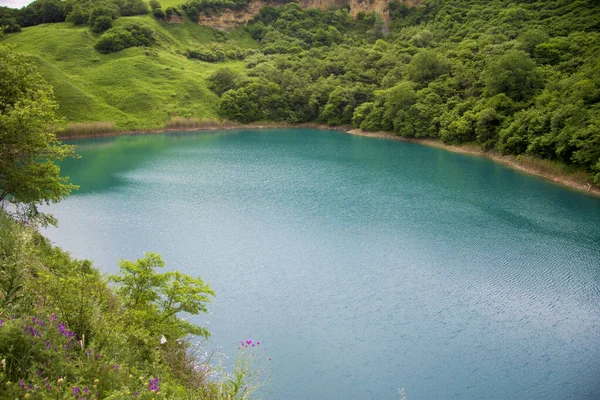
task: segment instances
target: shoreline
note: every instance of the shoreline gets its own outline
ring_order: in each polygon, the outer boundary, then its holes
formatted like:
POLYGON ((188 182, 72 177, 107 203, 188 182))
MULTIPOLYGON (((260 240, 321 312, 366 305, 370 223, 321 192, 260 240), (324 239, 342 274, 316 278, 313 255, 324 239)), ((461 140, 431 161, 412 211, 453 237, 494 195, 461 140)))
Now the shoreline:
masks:
POLYGON ((396 135, 392 133, 383 131, 373 132, 366 132, 359 129, 352 129, 346 132, 352 135, 376 138, 396 140, 428 146, 443 149, 451 152, 482 157, 521 172, 540 177, 559 185, 581 192, 591 196, 600 198, 600 188, 581 179, 572 175, 555 173, 544 171, 541 167, 537 166, 526 165, 515 156, 511 155, 503 155, 493 151, 486 151, 480 147, 476 146, 460 145, 449 145, 444 143, 439 140, 427 138, 407 138, 396 135))
POLYGON ((239 124, 234 123, 214 124, 204 126, 121 131, 83 135, 64 136, 56 135, 61 140, 110 137, 129 135, 136 135, 157 134, 173 132, 184 132, 253 129, 304 128, 340 131, 351 135, 401 141, 433 147, 460 154, 479 156, 521 172, 536 176, 560 185, 594 197, 600 198, 600 187, 590 184, 587 180, 580 177, 563 173, 545 171, 540 165, 526 165, 514 155, 502 155, 494 151, 485 151, 481 147, 470 145, 451 145, 445 144, 439 140, 428 138, 407 138, 396 135, 390 132, 381 131, 375 132, 366 132, 359 129, 354 129, 350 126, 338 126, 332 127, 325 124, 309 123, 296 124, 276 123, 261 123, 239 124))
POLYGON ((292 124, 263 122, 265 123, 257 123, 243 124, 229 123, 192 127, 167 128, 147 129, 137 129, 125 131, 118 131, 77 135, 68 136, 57 134, 58 140, 64 140, 93 138, 112 137, 130 135, 140 135, 157 134, 173 132, 189 132, 206 131, 227 130, 250 129, 269 129, 292 128, 307 128, 347 132, 353 127, 347 126, 336 126, 332 127, 325 124, 310 123, 292 124))

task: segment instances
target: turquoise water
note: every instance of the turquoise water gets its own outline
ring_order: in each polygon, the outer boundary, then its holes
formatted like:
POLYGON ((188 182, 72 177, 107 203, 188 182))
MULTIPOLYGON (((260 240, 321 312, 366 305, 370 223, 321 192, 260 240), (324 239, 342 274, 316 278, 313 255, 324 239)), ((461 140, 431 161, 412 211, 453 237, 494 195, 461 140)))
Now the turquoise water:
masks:
POLYGON ((82 189, 50 210, 59 218, 60 227, 45 232, 54 242, 80 257, 91 258, 103 272, 115 272, 119 258, 140 258, 146 250, 163 254, 169 268, 203 277, 218 293, 210 308, 211 314, 196 318, 213 333, 208 345, 234 357, 239 339, 261 340, 271 358, 267 399, 399 399, 398 388, 404 387, 408 399, 600 399, 600 201, 481 159, 409 143, 352 136, 337 132, 298 129, 187 133, 122 137, 76 141, 82 159, 65 163, 63 169, 82 189))

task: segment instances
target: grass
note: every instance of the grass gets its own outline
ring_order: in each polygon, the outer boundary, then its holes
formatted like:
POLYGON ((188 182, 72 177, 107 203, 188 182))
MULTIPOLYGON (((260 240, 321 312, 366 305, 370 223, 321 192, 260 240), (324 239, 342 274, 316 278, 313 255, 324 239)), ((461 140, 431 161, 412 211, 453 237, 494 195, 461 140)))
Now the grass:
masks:
POLYGON ((135 21, 149 26, 157 32, 158 44, 150 48, 131 48, 112 54, 99 54, 93 47, 98 37, 87 28, 66 23, 48 24, 25 28, 19 33, 7 35, 1 41, 12 45, 36 64, 40 73, 54 88, 59 107, 59 113, 68 124, 81 123, 102 123, 98 125, 71 125, 67 132, 92 131, 104 123, 113 123, 116 130, 151 129, 163 128, 173 118, 215 119, 218 97, 206 87, 206 78, 218 69, 226 67, 238 71, 245 70, 242 61, 229 61, 221 63, 208 63, 188 59, 182 54, 185 49, 218 43, 226 49, 238 47, 253 48, 258 46, 244 29, 226 33, 186 20, 185 24, 159 22, 150 15, 131 17, 122 17, 115 21, 115 27, 135 21))
POLYGON ((114 123, 110 122, 89 122, 87 123, 72 123, 68 124, 64 131, 60 132, 60 137, 64 137, 66 138, 70 137, 85 136, 92 136, 116 132, 117 129, 114 123))
POLYGON ((551 176, 560 176, 577 181, 584 182, 590 182, 589 174, 585 171, 572 165, 568 165, 562 162, 554 160, 539 159, 528 155, 520 155, 514 158, 519 165, 538 172, 541 174, 551 176))

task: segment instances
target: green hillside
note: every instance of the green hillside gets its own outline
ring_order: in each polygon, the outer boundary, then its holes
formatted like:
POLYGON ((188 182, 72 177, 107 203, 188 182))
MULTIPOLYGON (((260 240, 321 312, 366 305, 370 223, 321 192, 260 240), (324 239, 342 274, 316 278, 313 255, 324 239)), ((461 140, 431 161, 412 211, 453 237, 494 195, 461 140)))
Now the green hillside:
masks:
MULTIPOLYGON (((211 17, 216 25, 226 25, 232 14, 249 13, 249 0, 187 0, 181 3, 134 0, 37 0, 21 12, 0 10, 0 16, 16 31, 20 23, 23 31, 9 34, 3 39, 34 60, 44 77, 54 86, 62 115, 69 122, 110 122, 120 129, 160 128, 173 118, 218 119, 247 123, 265 121, 353 126, 364 131, 387 131, 406 138, 432 138, 448 144, 470 144, 504 155, 532 157, 583 171, 600 184, 600 8, 594 0, 521 1, 425 0, 412 7, 399 0, 363 4, 360 11, 340 1, 332 10, 306 9, 287 0, 277 0, 270 6, 265 6, 244 26, 227 33, 197 23, 211 17), (385 6, 384 14, 373 11, 376 5, 385 6), (68 21, 49 24, 45 21, 68 21)), ((323 6, 323 2, 308 3, 323 6)))
POLYGON ((75 26, 69 22, 37 25, 25 28, 21 32, 7 35, 3 41, 15 46, 16 50, 29 56, 44 77, 54 88, 59 107, 59 114, 69 122, 81 122, 100 121, 114 122, 119 129, 141 129, 162 127, 172 117, 216 118, 218 97, 206 87, 205 79, 216 70, 225 66, 233 70, 243 70, 244 64, 240 61, 228 61, 217 64, 188 59, 182 53, 187 49, 214 43, 226 49, 239 47, 248 48, 257 47, 256 42, 244 31, 228 34, 190 22, 184 24, 159 22, 149 14, 145 16, 122 17, 114 22, 116 28, 136 21, 152 28, 157 34, 157 45, 150 48, 134 47, 110 54, 102 54, 94 49, 94 45, 100 35, 94 33, 86 26, 75 26))

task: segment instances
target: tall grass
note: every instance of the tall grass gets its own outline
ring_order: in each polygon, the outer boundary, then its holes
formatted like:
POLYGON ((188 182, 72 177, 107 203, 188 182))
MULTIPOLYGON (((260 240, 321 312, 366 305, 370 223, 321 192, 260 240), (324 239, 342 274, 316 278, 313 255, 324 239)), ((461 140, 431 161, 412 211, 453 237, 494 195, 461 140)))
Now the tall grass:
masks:
POLYGON ((114 123, 110 122, 89 122, 85 123, 72 123, 68 124, 65 130, 58 135, 61 137, 65 137, 92 136, 117 132, 117 129, 114 123))
POLYGON ((172 117, 169 121, 165 124, 164 129, 179 129, 183 130, 198 129, 221 129, 236 128, 244 125, 233 121, 221 121, 216 119, 208 118, 201 119, 195 118, 172 117))
POLYGON ((165 129, 190 129, 199 128, 202 126, 202 122, 200 119, 196 118, 172 117, 165 125, 165 129))
POLYGON ((575 180, 583 182, 590 182, 589 175, 585 170, 554 160, 541 159, 526 155, 520 155, 514 158, 518 164, 544 175, 555 176, 563 176, 575 180))

